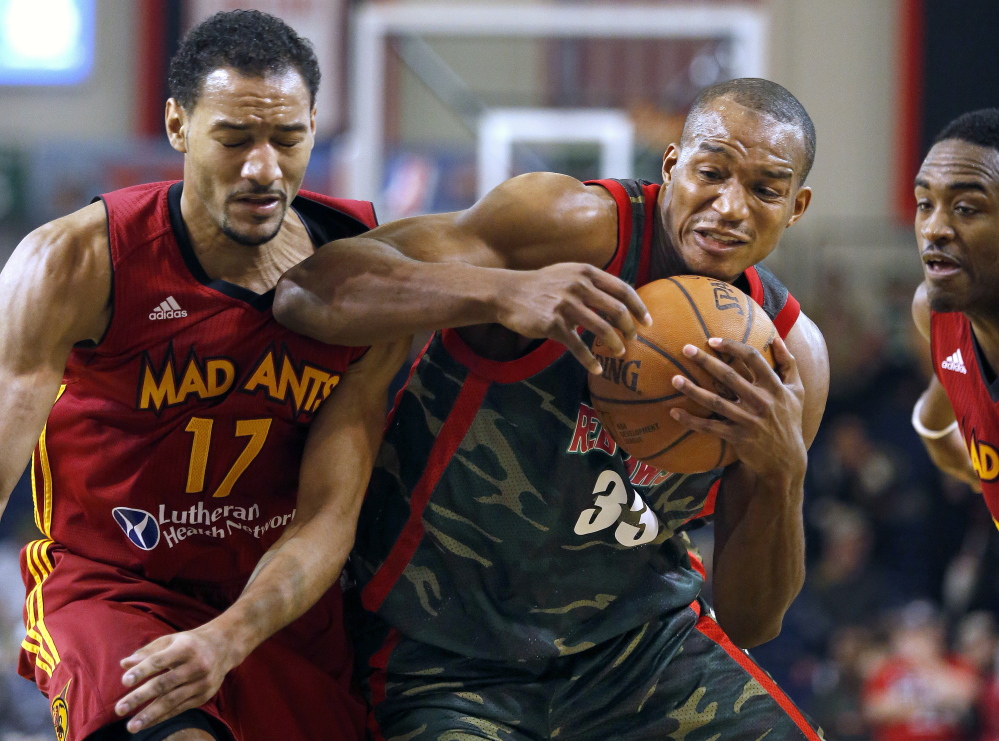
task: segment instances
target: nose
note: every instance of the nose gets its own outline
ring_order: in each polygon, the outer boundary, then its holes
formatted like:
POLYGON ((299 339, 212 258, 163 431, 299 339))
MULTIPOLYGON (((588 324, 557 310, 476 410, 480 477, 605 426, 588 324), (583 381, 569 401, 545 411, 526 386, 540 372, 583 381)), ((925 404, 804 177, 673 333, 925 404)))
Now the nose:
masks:
POLYGON ((741 184, 733 179, 728 179, 721 187, 712 205, 713 208, 723 220, 733 222, 741 222, 749 217, 749 210, 745 192, 741 184))
POLYGON ((252 181, 261 187, 269 187, 280 179, 282 174, 274 147, 270 143, 266 142, 253 147, 249 152, 241 171, 241 176, 245 179, 252 181))
POLYGON ((921 237, 929 243, 936 245, 944 245, 955 239, 955 232, 947 217, 947 210, 936 206, 926 217, 922 219, 918 230, 921 237))

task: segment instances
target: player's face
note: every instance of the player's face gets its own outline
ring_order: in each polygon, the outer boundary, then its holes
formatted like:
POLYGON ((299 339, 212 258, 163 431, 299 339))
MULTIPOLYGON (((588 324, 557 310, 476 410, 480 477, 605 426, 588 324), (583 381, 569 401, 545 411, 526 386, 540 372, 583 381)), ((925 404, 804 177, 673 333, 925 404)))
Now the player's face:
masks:
POLYGON ((664 157, 663 222, 668 238, 692 272, 731 281, 749 267, 774 251, 785 228, 796 222, 807 208, 812 191, 798 186, 805 156, 804 136, 799 129, 722 97, 709 104, 695 120, 681 148, 671 144, 664 157))
POLYGON ((247 76, 228 68, 220 68, 207 76, 199 98, 191 111, 185 111, 172 100, 168 103, 167 126, 172 145, 185 154, 185 201, 189 187, 196 192, 194 219, 207 217, 214 226, 234 242, 249 246, 263 244, 274 238, 280 229, 288 207, 300 188, 314 143, 315 111, 311 106, 309 92, 301 75, 293 69, 258 77, 247 76))
POLYGON ((945 140, 935 145, 927 155, 916 178, 915 193, 917 204, 915 232, 922 259, 928 299, 932 310, 942 312, 961 311, 973 314, 997 315, 996 296, 999 283, 999 151, 958 140, 945 140))

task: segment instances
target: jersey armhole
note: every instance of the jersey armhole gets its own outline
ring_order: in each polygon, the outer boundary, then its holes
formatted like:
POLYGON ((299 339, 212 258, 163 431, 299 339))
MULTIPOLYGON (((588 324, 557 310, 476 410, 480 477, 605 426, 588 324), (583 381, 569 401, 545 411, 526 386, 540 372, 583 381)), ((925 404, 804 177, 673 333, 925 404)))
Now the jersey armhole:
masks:
POLYGON ((87 350, 95 350, 101 348, 112 331, 116 315, 116 290, 117 286, 114 253, 114 249, 112 245, 111 219, 107 203, 102 196, 96 196, 91 200, 90 205, 100 201, 104 209, 106 225, 105 229, 108 242, 108 257, 110 268, 110 283, 109 292, 110 314, 107 325, 101 336, 97 341, 85 340, 74 344, 74 349, 87 350))
POLYGON ((784 306, 778 313, 773 321, 775 327, 782 339, 785 339, 795 324, 800 314, 800 304, 789 292, 784 306))
POLYGON ((602 269, 618 278, 626 256, 631 238, 632 221, 631 212, 631 201, 623 186, 613 180, 586 180, 583 185, 597 185, 604 188, 615 200, 618 223, 618 239, 613 256, 602 269))

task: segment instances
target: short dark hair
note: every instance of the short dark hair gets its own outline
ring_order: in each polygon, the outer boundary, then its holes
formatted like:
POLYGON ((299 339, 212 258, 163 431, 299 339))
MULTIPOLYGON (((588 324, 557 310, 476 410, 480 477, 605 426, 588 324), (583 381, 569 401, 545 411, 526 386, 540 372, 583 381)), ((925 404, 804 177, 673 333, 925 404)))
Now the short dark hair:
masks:
POLYGON ((230 67, 247 76, 261 77, 269 73, 280 73, 293 68, 300 74, 310 93, 310 105, 314 105, 321 75, 317 59, 310 42, 300 36, 282 20, 272 15, 254 10, 235 10, 216 13, 190 31, 171 60, 168 79, 169 93, 185 110, 192 110, 200 95, 206 77, 219 68, 230 67))
POLYGON ((702 91, 695 100, 686 119, 681 141, 686 141, 688 134, 688 128, 704 108, 718 98, 727 97, 739 104, 772 117, 779 121, 796 125, 803 134, 805 142, 805 159, 800 181, 803 184, 813 164, 816 150, 816 135, 813 122, 805 109, 795 96, 782 86, 774 82, 760 78, 738 78, 710 86, 702 91))
POLYGON ((944 140, 956 139, 999 151, 999 108, 984 108, 965 113, 948 123, 933 141, 934 145, 944 140))

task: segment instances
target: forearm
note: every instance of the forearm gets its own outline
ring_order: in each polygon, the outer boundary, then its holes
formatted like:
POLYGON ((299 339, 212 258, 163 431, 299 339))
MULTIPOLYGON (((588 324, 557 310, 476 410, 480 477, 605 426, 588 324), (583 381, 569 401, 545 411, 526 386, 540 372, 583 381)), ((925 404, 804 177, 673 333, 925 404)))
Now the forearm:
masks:
POLYGON ((277 320, 292 329, 325 342, 353 345, 362 345, 396 339, 427 331, 498 321, 498 304, 510 281, 516 279, 515 271, 473 265, 462 262, 425 262, 408 258, 390 246, 377 240, 360 237, 325 246, 325 252, 305 261, 288 272, 278 284, 273 309, 277 320))
POLYGON ((744 489, 739 485, 747 476, 736 468, 722 485, 730 490, 722 493, 719 502, 725 510, 716 515, 716 540, 713 583, 714 605, 719 623, 737 645, 748 648, 770 640, 778 634, 784 613, 800 590, 804 579, 804 533, 802 513, 803 491, 803 475, 789 473, 783 480, 758 478, 744 489))
POLYGON ((230 668, 239 664, 261 643, 310 609, 338 579, 353 543, 355 517, 348 517, 349 524, 332 524, 314 520, 296 529, 291 528, 262 558, 238 600, 224 612, 205 626, 208 631, 218 631, 230 648, 230 668))
POLYGON ((4 411, 0 424, 0 438, 4 443, 0 457, 0 516, 4 511, 11 493, 31 459, 32 452, 44 427, 49 411, 56 396, 61 378, 54 370, 47 369, 34 373, 0 375, 6 380, 0 393, 0 406, 4 411))
POLYGON ((970 456, 965 446, 960 431, 955 429, 945 436, 938 439, 929 439, 925 437, 921 437, 924 446, 934 464, 942 471, 960 480, 975 486, 979 486, 979 478, 973 467, 970 456))

